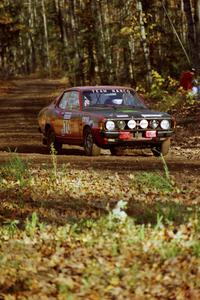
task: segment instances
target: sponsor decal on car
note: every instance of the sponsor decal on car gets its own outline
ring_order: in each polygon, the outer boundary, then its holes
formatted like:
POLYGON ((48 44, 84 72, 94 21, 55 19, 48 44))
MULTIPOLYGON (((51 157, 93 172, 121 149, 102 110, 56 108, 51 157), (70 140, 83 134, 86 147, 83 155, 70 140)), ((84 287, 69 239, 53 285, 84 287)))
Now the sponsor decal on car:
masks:
POLYGON ((109 90, 103 89, 93 89, 92 92, 95 93, 109 93, 109 95, 116 95, 116 93, 121 93, 119 92, 124 93, 129 93, 129 94, 131 93, 130 90, 126 89, 114 89, 110 90, 109 88, 109 90))
POLYGON ((162 117, 162 114, 142 114, 141 113, 142 117, 147 118, 153 118, 162 117))
POLYGON ((156 131, 151 131, 153 130, 149 131, 146 131, 145 133, 145 137, 148 138, 152 138, 156 137, 156 131))
POLYGON ((116 116, 119 118, 125 118, 129 117, 129 116, 125 114, 121 114, 116 116))
POLYGON ((68 120, 71 119, 71 113, 69 112, 64 113, 64 117, 63 115, 64 120, 68 120))
POLYGON ((83 122, 87 124, 89 123, 90 119, 91 118, 83 116, 82 119, 83 122))
POLYGON ((120 132, 120 134, 119 138, 123 140, 131 140, 133 138, 133 134, 129 132, 120 132))

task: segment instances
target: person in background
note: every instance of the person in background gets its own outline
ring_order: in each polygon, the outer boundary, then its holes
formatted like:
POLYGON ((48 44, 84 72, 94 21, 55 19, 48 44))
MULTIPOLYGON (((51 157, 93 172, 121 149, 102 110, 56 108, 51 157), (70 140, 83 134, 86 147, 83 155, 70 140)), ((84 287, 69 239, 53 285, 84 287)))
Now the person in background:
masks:
POLYGON ((180 87, 181 87, 185 90, 187 91, 192 90, 193 86, 194 77, 196 72, 196 71, 193 67, 192 69, 187 71, 183 71, 180 78, 180 87))

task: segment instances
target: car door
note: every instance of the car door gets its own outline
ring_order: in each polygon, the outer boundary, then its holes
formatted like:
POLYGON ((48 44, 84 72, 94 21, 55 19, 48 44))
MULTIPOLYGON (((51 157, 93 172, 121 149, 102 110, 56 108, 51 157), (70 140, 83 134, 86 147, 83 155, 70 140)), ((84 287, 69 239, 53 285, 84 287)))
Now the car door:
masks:
POLYGON ((68 137, 73 141, 71 142, 77 143, 79 142, 81 137, 81 133, 80 130, 82 121, 81 117, 80 106, 80 92, 75 90, 72 90, 67 100, 65 112, 64 117, 64 122, 65 132, 68 137))
POLYGON ((54 125, 54 129, 56 136, 63 137, 67 137, 67 132, 68 132, 64 122, 64 118, 66 118, 66 113, 65 115, 67 102, 71 93, 71 91, 65 91, 60 98, 57 105, 55 109, 54 125))

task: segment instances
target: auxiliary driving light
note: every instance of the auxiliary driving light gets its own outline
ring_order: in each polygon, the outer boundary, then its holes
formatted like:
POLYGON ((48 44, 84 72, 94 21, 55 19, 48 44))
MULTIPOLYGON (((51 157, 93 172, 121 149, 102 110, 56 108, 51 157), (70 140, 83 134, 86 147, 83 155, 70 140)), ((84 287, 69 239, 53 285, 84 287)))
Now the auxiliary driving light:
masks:
POLYGON ((107 121, 105 126, 107 130, 110 130, 108 131, 113 130, 115 129, 115 123, 113 121, 109 120, 110 121, 107 121))
POLYGON ((126 125, 125 121, 121 120, 119 121, 117 121, 117 125, 120 130, 124 130, 124 129, 126 125))
POLYGON ((152 129, 156 129, 158 127, 159 123, 157 120, 152 120, 150 123, 150 125, 152 129))
POLYGON ((131 129, 134 129, 136 126, 136 121, 134 120, 129 120, 127 125, 129 125, 127 126, 131 129))
POLYGON ((148 121, 145 119, 144 119, 140 121, 140 126, 142 129, 146 129, 148 126, 148 121))
POLYGON ((161 128, 165 130, 168 130, 170 127, 170 122, 167 120, 162 120, 160 124, 161 128))

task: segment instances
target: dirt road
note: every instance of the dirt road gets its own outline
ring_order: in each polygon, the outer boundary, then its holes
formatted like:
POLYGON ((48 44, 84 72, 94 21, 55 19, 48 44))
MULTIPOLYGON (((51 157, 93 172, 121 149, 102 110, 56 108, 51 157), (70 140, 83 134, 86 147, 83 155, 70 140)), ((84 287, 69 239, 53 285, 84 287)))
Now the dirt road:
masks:
MULTIPOLYGON (((8 160, 14 151, 18 153, 22 158, 27 160, 31 164, 39 164, 51 162, 51 157, 47 152, 41 141, 42 139, 41 135, 38 131, 37 116, 39 110, 47 104, 57 95, 62 91, 65 86, 64 82, 52 80, 27 79, 29 80, 16 80, 12 82, 12 87, 0 94, 0 164, 8 160)), ((65 147, 61 155, 58 156, 58 163, 70 163, 73 167, 82 168, 108 169, 118 171, 152 170, 159 169, 163 169, 163 164, 161 159, 153 157, 151 152, 143 151, 134 151, 122 157, 115 157, 110 155, 109 151, 102 151, 101 157, 85 157, 82 149, 78 147, 65 147)), ((199 129, 195 131, 187 126, 187 128, 183 127, 189 122, 181 122, 184 120, 179 120, 177 131, 175 135, 171 150, 166 159, 170 171, 177 172, 184 172, 200 174, 200 134, 199 129)))

